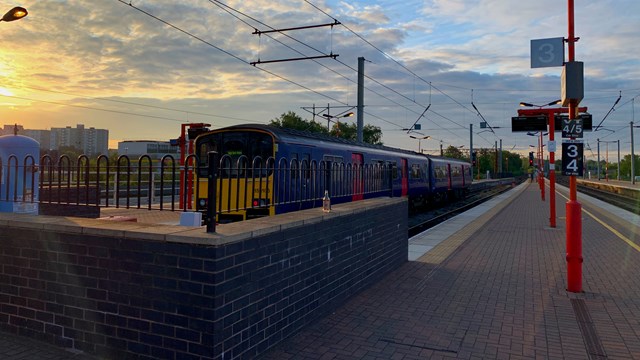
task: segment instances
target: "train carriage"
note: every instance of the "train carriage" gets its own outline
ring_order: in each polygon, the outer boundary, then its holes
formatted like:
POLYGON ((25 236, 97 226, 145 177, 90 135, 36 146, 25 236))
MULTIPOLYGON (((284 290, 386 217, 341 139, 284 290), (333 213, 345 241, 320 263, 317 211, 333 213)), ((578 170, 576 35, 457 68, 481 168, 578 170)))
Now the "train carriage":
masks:
POLYGON ((431 157, 429 161, 430 176, 431 180, 430 185, 430 194, 434 202, 442 202, 448 200, 458 199, 464 197, 470 186, 472 181, 471 167, 469 163, 456 159, 440 157, 431 157))
MULTIPOLYGON (((326 190, 331 198, 332 204, 380 196, 405 196, 410 198, 410 204, 423 204, 429 201, 434 180, 429 157, 410 151, 366 144, 361 144, 325 135, 280 128, 266 125, 238 125, 201 134, 195 139, 195 151, 198 168, 194 200, 198 211, 206 211, 208 198, 206 177, 208 172, 207 155, 210 151, 216 151, 218 159, 218 182, 216 188, 217 221, 240 220, 322 206, 322 198, 326 190)), ((451 179, 451 186, 464 186, 464 182, 451 179)), ((464 163, 460 162, 453 167, 464 172, 464 163)))

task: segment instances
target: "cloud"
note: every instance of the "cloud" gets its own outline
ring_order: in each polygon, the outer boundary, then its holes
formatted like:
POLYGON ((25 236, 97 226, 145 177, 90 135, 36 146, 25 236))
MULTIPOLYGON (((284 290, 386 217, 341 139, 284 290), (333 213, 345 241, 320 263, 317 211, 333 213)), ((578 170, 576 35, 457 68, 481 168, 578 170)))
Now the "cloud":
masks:
MULTIPOLYGON (((209 121, 219 127, 249 120, 267 122, 290 109, 306 116, 305 106, 355 106, 357 97, 357 58, 365 57, 367 122, 385 129, 383 141, 392 146, 407 147, 406 134, 399 129, 412 125, 429 103, 433 103, 425 121, 435 139, 458 146, 468 135, 468 124, 479 124, 478 115, 469 107, 472 99, 492 125, 507 127, 519 101, 546 103, 559 96, 559 68, 529 69, 529 41, 534 38, 566 37, 566 7, 553 0, 515 3, 507 0, 350 1, 310 1, 331 16, 322 13, 304 1, 227 1, 229 13, 208 1, 133 0, 132 4, 171 24, 167 25, 117 1, 64 0, 52 1, 24 0, 30 16, 18 22, 4 24, 0 39, 0 85, 25 100, 12 99, 9 103, 18 106, 0 107, 0 113, 12 123, 16 118, 37 128, 84 123, 88 126, 108 126, 112 137, 166 138, 177 131, 179 121, 209 121), (255 36, 254 30, 332 23, 334 16, 345 25, 255 36), (248 62, 328 54, 340 55, 335 59, 275 63, 250 66, 248 62), (111 98, 178 110, 173 111, 100 101, 93 98, 111 98), (111 113, 105 110, 122 110, 133 115, 111 113), (225 117, 207 117, 195 113, 208 113, 225 117), (60 104, 87 106, 80 109, 60 104), (59 91, 58 95, 36 89, 59 91), (52 100, 52 105, 34 100, 52 100)), ((631 0, 608 0, 576 5, 576 35, 582 37, 576 46, 577 59, 585 61, 585 98, 597 119, 602 118, 622 89, 625 97, 638 95, 640 72, 635 15, 640 6, 631 0)), ((615 124, 629 123, 632 103, 628 101, 606 121, 615 124)), ((528 148, 527 139, 505 130, 497 135, 528 148)), ((494 138, 489 135, 481 146, 493 144, 494 138)))

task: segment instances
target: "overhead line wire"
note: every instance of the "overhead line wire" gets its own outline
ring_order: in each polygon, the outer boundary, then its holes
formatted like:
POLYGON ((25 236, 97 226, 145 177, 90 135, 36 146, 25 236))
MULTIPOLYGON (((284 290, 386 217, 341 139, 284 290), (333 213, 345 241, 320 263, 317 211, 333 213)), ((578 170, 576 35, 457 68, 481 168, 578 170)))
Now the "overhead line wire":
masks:
MULTIPOLYGON (((209 2, 215 5, 246 25, 255 29, 255 27, 251 24, 237 16, 230 11, 231 10, 240 14, 272 30, 278 30, 273 27, 245 13, 225 4, 218 0, 209 0, 209 2)), ((377 80, 365 74, 365 77, 381 86, 418 105, 423 107, 425 106, 393 89, 377 80)), ((405 105, 401 104, 382 94, 368 87, 364 87, 369 91, 393 103, 410 111, 417 113, 405 105)), ((279 32, 284 36, 322 54, 323 52, 285 33, 279 32)), ((325 68, 351 82, 356 83, 355 81, 321 63, 316 60, 312 60, 317 64, 325 68)), ((276 39, 271 36, 267 35, 268 37, 295 52, 301 55, 306 56, 305 54, 276 39)), ((334 59, 340 64, 357 73, 357 70, 351 66, 339 60, 334 59)), ((388 123, 393 124, 387 120, 377 116, 377 118, 388 123)), ((465 128, 463 126, 455 122, 454 123, 462 128, 465 128)), ((401 129, 403 127, 398 125, 401 129)))
MULTIPOLYGON (((255 28, 250 24, 229 11, 228 8, 272 30, 278 30, 273 27, 257 19, 223 3, 218 0, 209 0, 209 2, 217 6, 248 26, 255 28)), ((387 86, 365 74, 365 77, 371 80, 389 90, 423 107, 425 106, 418 103, 395 90, 387 86)), ((399 106, 411 111, 405 105, 401 104, 378 92, 368 87, 364 87, 369 91, 399 106)), ((349 78, 333 69, 332 69, 316 60, 312 60, 317 64, 353 83, 358 84, 355 80, 349 78)), ((323 52, 283 32, 279 32, 284 36, 322 54, 323 52)), ((270 38, 293 51, 304 56, 305 54, 276 39, 271 36, 267 35, 270 38)), ((357 73, 357 69, 337 59, 334 59, 340 64, 357 73)), ((381 118, 379 119, 386 121, 381 118)))
MULTIPOLYGON (((130 3, 128 3, 123 0, 116 0, 123 4, 127 5, 136 10, 175 29, 190 37, 191 37, 218 50, 231 57, 248 65, 251 65, 247 61, 205 40, 200 37, 178 27, 130 3)), ((273 76, 321 96, 332 100, 344 105, 349 105, 345 103, 326 94, 323 94, 306 86, 284 77, 266 69, 255 66, 254 67, 273 76)))
MULTIPOLYGON (((389 59, 406 70, 417 78, 421 80, 426 83, 430 83, 424 79, 420 76, 385 52, 364 38, 364 37, 357 33, 342 22, 341 22, 344 27, 353 34, 372 47, 389 59)), ((460 106, 469 111, 473 113, 473 111, 466 106, 435 86, 431 85, 435 89, 443 95, 451 99, 460 106)), ((323 13, 327 16, 335 20, 335 18, 309 1, 310 0, 303 0, 307 3, 319 11, 323 13)))
MULTIPOLYGON (((255 27, 234 14, 232 14, 230 10, 232 10, 272 30, 278 30, 265 23, 245 13, 225 4, 218 0, 209 0, 209 2, 217 6, 235 18, 247 25, 255 29, 255 27)), ((423 107, 426 107, 421 104, 375 79, 365 74, 365 77, 388 90, 406 99, 411 102, 423 107)), ((405 105, 399 103, 365 86, 366 89, 383 98, 416 114, 419 114, 405 105)), ((319 53, 323 54, 323 52, 287 34, 280 32, 283 35, 319 53)), ((357 83, 355 81, 343 75, 321 63, 313 59, 314 62, 353 83, 357 83)), ((301 55, 305 55, 305 54, 270 36, 268 37, 274 40, 293 51, 294 51, 301 55)), ((337 59, 333 60, 353 71, 357 73, 357 70, 351 66, 337 59)), ((450 119, 443 117, 464 129, 466 128, 458 123, 450 119)), ((378 117, 381 120, 388 122, 388 121, 378 117)), ((330 17, 335 21, 337 22, 337 19, 330 17)))

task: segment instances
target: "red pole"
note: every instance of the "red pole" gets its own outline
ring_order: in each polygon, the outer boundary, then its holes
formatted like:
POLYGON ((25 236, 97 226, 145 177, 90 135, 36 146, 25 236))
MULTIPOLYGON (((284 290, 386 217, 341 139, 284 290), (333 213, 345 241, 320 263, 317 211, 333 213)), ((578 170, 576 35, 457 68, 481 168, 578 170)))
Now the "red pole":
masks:
MULTIPOLYGON (((568 283, 567 290, 571 292, 582 292, 582 264, 583 260, 582 253, 582 235, 581 206, 577 199, 577 185, 576 176, 570 176, 570 199, 566 204, 566 225, 567 229, 566 236, 566 243, 567 279, 568 283)), ((574 11, 574 0, 568 0, 568 49, 570 62, 575 61, 574 11)), ((576 119, 576 101, 570 101, 569 106, 569 119, 576 119)))
POLYGON ((541 155, 542 157, 541 150, 541 145, 540 138, 539 136, 538 141, 537 157, 538 169, 538 183, 540 188, 541 194, 541 198, 544 202, 544 196, 542 192, 543 190, 543 180, 541 164, 541 155))
MULTIPOLYGON (((550 228, 556 228, 556 218, 555 195, 555 151, 550 151, 553 149, 549 149, 549 166, 550 192, 549 196, 550 200, 550 228)), ((554 142, 555 125, 554 122, 554 110, 548 111, 549 125, 549 141, 554 142)))
POLYGON ((541 130, 540 134, 539 145, 540 150, 539 153, 539 161, 540 177, 540 181, 541 195, 542 201, 545 201, 545 197, 544 176, 544 164, 543 155, 544 151, 543 144, 543 134, 541 130))
POLYGON ((185 130, 188 125, 183 123, 181 126, 181 134, 179 139, 180 151, 180 156, 179 160, 180 172, 179 207, 181 209, 183 208, 184 202, 183 198, 185 189, 184 176, 185 154, 186 131, 185 130))

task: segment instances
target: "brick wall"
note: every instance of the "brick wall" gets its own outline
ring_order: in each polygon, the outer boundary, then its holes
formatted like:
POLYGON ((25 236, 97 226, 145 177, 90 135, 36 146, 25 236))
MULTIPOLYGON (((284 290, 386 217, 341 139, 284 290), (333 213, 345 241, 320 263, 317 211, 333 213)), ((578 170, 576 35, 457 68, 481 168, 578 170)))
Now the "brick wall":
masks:
POLYGON ((318 317, 333 310, 354 294, 378 280, 407 260, 407 203, 397 199, 378 199, 343 205, 349 210, 339 214, 340 205, 330 216, 317 215, 318 209, 272 219, 278 226, 254 227, 248 236, 219 236, 210 246, 202 235, 193 243, 161 242, 64 232, 0 226, 0 326, 5 330, 111 358, 170 359, 213 359, 249 358, 263 352, 318 317), (301 221, 300 216, 305 213, 314 214, 301 221))

